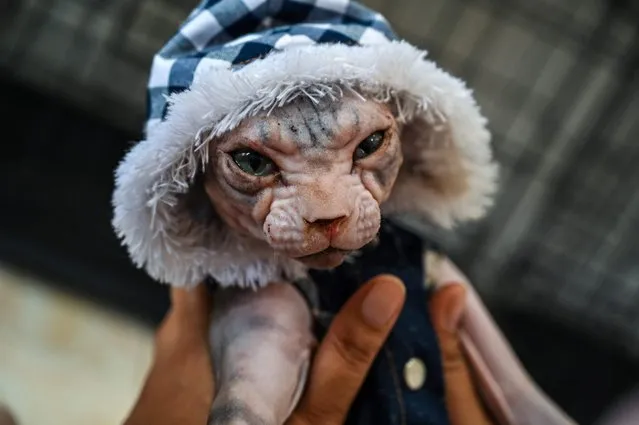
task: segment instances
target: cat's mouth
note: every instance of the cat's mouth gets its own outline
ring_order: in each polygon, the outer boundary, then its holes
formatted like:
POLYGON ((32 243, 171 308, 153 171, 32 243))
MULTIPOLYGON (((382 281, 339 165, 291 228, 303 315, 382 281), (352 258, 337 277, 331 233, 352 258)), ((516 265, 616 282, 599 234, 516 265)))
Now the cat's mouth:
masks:
POLYGON ((344 255, 347 255, 352 252, 349 250, 344 250, 337 248, 333 247, 329 247, 321 251, 311 254, 299 257, 297 258, 300 260, 305 259, 326 255, 340 253, 344 255))
POLYGON ((344 250, 333 247, 329 247, 316 253, 311 254, 295 258, 299 261, 310 267, 323 269, 326 268, 333 268, 339 266, 352 251, 350 250, 344 250))

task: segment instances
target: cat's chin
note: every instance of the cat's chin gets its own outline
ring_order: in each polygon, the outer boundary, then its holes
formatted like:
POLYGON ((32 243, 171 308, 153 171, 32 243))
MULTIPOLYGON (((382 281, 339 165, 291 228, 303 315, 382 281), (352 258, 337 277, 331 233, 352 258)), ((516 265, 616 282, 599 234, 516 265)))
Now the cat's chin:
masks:
POLYGON ((334 248, 328 248, 324 250, 314 254, 296 258, 296 260, 310 268, 317 269, 331 269, 340 266, 352 251, 341 250, 334 248))

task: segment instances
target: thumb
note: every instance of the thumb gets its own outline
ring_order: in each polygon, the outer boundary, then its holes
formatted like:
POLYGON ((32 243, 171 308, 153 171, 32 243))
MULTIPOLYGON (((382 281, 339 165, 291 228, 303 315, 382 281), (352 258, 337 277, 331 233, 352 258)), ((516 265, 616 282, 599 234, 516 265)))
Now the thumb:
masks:
POLYGON ((350 407, 367 375, 371 365, 395 323, 405 302, 405 288, 402 281, 396 277, 387 275, 380 275, 369 281, 350 298, 334 319, 316 354, 310 374, 309 385, 292 418, 288 420, 287 425, 312 424, 344 424, 350 407))
POLYGON ((468 364, 462 350, 458 332, 466 306, 466 289, 460 284, 449 284, 438 290, 430 300, 430 311, 433 323, 440 345, 445 385, 446 403, 452 425, 486 425, 491 424, 486 415, 472 379, 468 364))

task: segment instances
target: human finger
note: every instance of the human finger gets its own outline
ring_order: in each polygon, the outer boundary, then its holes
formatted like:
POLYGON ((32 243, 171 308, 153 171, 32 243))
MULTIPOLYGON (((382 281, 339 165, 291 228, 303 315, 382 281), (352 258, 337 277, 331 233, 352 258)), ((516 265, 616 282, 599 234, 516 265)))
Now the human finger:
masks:
POLYGON ((184 351, 185 347, 197 347, 198 352, 204 350, 200 346, 207 347, 208 333, 212 301, 205 284, 200 284, 191 288, 170 288, 170 294, 171 304, 155 335, 155 348, 156 356, 165 356, 176 351, 184 351))
POLYGON ((447 409, 450 417, 451 425, 488 425, 493 423, 488 417, 484 408, 472 377, 470 369, 463 351, 459 335, 459 325, 465 309, 466 293, 465 289, 462 285, 452 283, 436 291, 429 303, 431 316, 440 346, 445 385, 447 409))
POLYGON ((172 287, 170 291, 171 305, 171 309, 182 314, 186 314, 194 316, 208 315, 212 305, 210 292, 204 282, 193 287, 172 287))
POLYGON ((155 334, 154 354, 151 366, 140 394, 125 424, 133 425, 154 423, 158 425, 179 423, 184 424, 206 423, 215 390, 207 334, 209 306, 210 300, 204 284, 190 289, 171 289, 172 304, 155 334))
POLYGON ((326 336, 318 348, 310 374, 309 385, 295 412, 287 423, 291 425, 311 424, 332 425, 342 424, 353 401, 362 384, 375 357, 382 346, 399 315, 405 299, 405 288, 402 282, 394 276, 380 275, 370 281, 352 296, 335 318, 326 336))

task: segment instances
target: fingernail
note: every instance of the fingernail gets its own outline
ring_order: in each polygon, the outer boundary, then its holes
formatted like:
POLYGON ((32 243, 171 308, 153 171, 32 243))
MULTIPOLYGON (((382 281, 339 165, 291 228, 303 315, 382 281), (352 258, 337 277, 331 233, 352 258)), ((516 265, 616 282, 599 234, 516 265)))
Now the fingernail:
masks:
POLYGON ((458 330, 459 324, 464 313, 465 309, 465 295, 462 290, 458 290, 453 294, 450 295, 449 300, 446 306, 445 312, 444 325, 448 331, 452 332, 456 332, 458 330))
POLYGON ((405 290, 403 283, 398 278, 384 278, 373 284, 373 288, 369 291, 362 303, 362 313, 364 321, 370 326, 377 329, 383 328, 391 319, 398 310, 403 302, 405 290))

